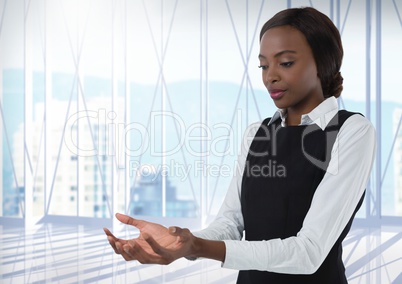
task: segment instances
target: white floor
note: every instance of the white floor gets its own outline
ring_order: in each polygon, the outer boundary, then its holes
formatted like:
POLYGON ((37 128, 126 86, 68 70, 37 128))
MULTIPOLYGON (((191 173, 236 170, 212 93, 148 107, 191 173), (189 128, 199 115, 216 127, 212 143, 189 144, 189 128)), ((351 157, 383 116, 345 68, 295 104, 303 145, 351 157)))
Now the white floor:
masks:
MULTIPOLYGON (((127 263, 120 257, 113 253, 103 233, 102 229, 85 226, 63 226, 51 224, 44 224, 36 228, 28 230, 23 228, 0 225, 0 283, 193 283, 235 283, 237 272, 221 268, 220 263, 207 260, 191 262, 184 259, 179 260, 168 266, 144 265, 134 262, 127 263)), ((347 269, 349 283, 380 283, 402 283, 402 227, 384 227, 376 229, 362 228, 353 228, 344 243, 344 259, 347 269)))

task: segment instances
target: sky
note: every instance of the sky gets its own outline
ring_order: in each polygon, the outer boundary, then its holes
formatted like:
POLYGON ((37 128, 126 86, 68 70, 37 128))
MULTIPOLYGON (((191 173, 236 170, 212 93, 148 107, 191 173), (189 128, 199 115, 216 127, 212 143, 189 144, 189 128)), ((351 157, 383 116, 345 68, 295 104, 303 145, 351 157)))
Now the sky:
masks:
MULTIPOLYGON (((32 1, 24 8, 25 1, 0 1, 1 28, 0 35, 0 68, 23 68, 25 63, 29 69, 43 71, 46 62, 49 71, 74 74, 77 69, 79 74, 139 82, 145 84, 155 84, 162 73, 166 82, 175 82, 189 80, 209 80, 242 84, 244 75, 248 76, 250 86, 255 89, 264 89, 258 64, 258 33, 263 23, 277 12, 285 8, 288 1, 158 1, 32 1), (24 30, 24 9, 26 9, 26 26, 24 30)), ((341 70, 344 78, 344 94, 345 99, 365 100, 366 86, 366 0, 342 1, 340 3, 340 17, 338 21, 336 0, 333 12, 334 22, 340 24, 345 52, 343 65, 341 70)), ((402 44, 402 28, 393 1, 382 1, 382 30, 381 61, 382 99, 402 102, 402 96, 398 95, 402 61, 399 49, 402 44)), ((371 86, 372 100, 375 100, 376 62, 376 18, 373 10, 371 41, 371 86)), ((330 1, 294 1, 293 6, 312 5, 330 16, 330 1)))

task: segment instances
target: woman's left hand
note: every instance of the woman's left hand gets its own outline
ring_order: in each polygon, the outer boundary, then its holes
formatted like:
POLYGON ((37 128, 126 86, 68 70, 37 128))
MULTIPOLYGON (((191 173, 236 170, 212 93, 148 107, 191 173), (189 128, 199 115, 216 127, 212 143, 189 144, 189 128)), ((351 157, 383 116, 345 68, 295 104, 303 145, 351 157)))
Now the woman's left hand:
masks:
POLYGON ((106 234, 109 242, 116 254, 121 254, 126 261, 137 260, 141 263, 146 264, 168 264, 182 257, 192 257, 195 252, 195 241, 196 237, 187 229, 183 229, 178 227, 171 227, 167 228, 159 224, 149 222, 142 220, 135 219, 129 216, 121 214, 116 214, 116 218, 123 223, 134 226, 140 230, 140 234, 138 238, 131 239, 127 240, 116 238, 108 229, 104 228, 106 234))

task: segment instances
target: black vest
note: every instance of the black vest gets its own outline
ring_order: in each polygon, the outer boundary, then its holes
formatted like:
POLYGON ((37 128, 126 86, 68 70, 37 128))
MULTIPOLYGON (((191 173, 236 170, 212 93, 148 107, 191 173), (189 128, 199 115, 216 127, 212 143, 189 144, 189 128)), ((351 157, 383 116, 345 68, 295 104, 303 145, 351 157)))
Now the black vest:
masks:
MULTIPOLYGON (((343 124, 353 113, 341 110, 331 121, 324 131, 316 125, 280 127, 280 119, 268 126, 269 118, 264 121, 257 132, 250 146, 243 175, 241 193, 241 203, 245 229, 245 239, 251 241, 280 238, 282 239, 294 236, 300 231, 304 219, 309 209, 315 190, 323 178, 329 163, 332 148, 340 128, 343 124)), ((320 283, 333 284, 347 283, 344 265, 342 259, 342 242, 349 231, 355 214, 360 207, 364 197, 362 197, 353 215, 321 266, 314 274, 306 275, 285 274, 252 270, 239 272, 237 283, 320 283)))

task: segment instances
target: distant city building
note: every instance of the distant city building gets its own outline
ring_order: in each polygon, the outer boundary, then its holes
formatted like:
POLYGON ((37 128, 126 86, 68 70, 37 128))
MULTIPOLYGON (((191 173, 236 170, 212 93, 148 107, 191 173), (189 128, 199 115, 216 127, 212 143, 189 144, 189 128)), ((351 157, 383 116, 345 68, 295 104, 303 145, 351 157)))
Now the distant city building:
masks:
MULTIPOLYGON (((44 127, 44 103, 35 104, 33 127, 29 133, 31 141, 30 162, 33 173, 33 216, 41 216, 45 214, 56 215, 106 218, 110 217, 109 208, 112 204, 112 186, 119 187, 114 210, 118 212, 126 212, 126 205, 130 208, 130 213, 134 215, 163 216, 162 208, 162 179, 165 178, 166 192, 166 217, 197 217, 197 212, 195 202, 191 200, 181 200, 177 198, 176 189, 170 182, 167 176, 163 178, 160 172, 151 172, 146 177, 143 170, 137 178, 134 184, 130 189, 130 201, 125 203, 124 176, 124 158, 116 154, 115 144, 111 143, 114 135, 111 131, 114 126, 123 122, 114 114, 106 113, 106 108, 110 103, 107 99, 98 98, 87 101, 88 112, 81 112, 71 111, 66 124, 66 112, 69 106, 68 101, 51 101, 51 108, 46 110, 47 116, 53 118, 46 123, 48 135, 46 148, 47 162, 45 167, 43 127, 44 127)), ((23 150, 24 132, 22 124, 13 135, 13 157, 16 176, 16 180, 12 182, 10 193, 4 201, 3 206, 5 215, 15 216, 21 213, 19 198, 24 202, 24 154, 23 150)), ((118 105, 122 107, 124 102, 120 101, 118 105)))
MULTIPOLYGON (((69 106, 68 101, 55 101, 50 102, 46 114, 50 119, 46 121, 47 133, 48 133, 46 149, 47 159, 45 167, 43 130, 44 124, 44 103, 35 104, 33 126, 29 133, 31 141, 30 161, 33 172, 33 216, 43 215, 45 210, 51 215, 57 215, 91 217, 109 217, 108 201, 112 194, 112 181, 111 177, 112 165, 114 157, 106 155, 107 146, 110 140, 106 132, 106 121, 96 118, 94 111, 77 113, 71 110, 66 122, 66 113, 69 106), (47 186, 46 196, 44 190, 47 186)), ((21 144, 24 139, 24 131, 21 124, 13 138, 13 152, 16 181, 19 186, 20 195, 23 201, 25 191, 24 184, 24 162, 21 144)), ((88 101, 88 110, 98 110, 106 104, 102 99, 88 101)), ((14 206, 8 205, 14 208, 18 206, 18 201, 14 206)), ((122 192, 119 200, 125 196, 122 192)), ((14 181, 13 188, 17 186, 14 181)), ((14 202, 19 200, 14 198, 14 202)))
MULTIPOLYGON (((395 215, 402 216, 402 124, 399 129, 398 133, 395 133, 396 137, 394 149, 394 163, 395 191, 394 189, 395 194, 394 198, 395 202, 395 215)), ((394 132, 396 132, 399 123, 401 119, 402 113, 402 108, 396 108, 393 114, 393 118, 394 132)))
MULTIPOLYGON (((134 186, 131 189, 131 201, 130 214, 134 215, 157 216, 163 216, 163 177, 160 171, 156 170, 152 165, 144 165, 138 172, 137 179, 134 186)), ((172 186, 167 176, 166 175, 165 195, 166 217, 197 217, 197 208, 196 203, 192 200, 182 200, 177 198, 176 187, 172 186)))

